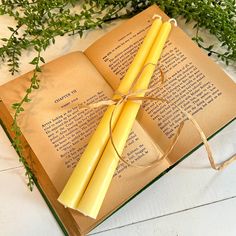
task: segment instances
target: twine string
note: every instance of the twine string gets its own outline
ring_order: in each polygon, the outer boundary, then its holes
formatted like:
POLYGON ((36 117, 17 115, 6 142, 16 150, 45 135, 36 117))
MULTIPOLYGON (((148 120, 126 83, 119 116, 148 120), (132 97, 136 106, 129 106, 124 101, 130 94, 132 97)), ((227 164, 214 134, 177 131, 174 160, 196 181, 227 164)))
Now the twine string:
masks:
POLYGON ((109 122, 109 138, 118 158, 123 162, 129 166, 140 168, 148 168, 156 166, 158 164, 169 155, 175 146, 179 138, 181 132, 184 125, 185 121, 181 122, 174 136, 167 149, 162 156, 148 164, 142 165, 144 164, 136 164, 130 163, 124 159, 118 151, 113 137, 112 130, 112 123, 115 112, 118 106, 128 101, 137 102, 147 101, 151 102, 155 102, 159 101, 175 107, 184 114, 187 118, 192 124, 198 132, 203 144, 205 147, 210 164, 213 169, 217 170, 221 170, 228 166, 234 161, 236 161, 236 154, 227 160, 219 164, 216 164, 209 144, 205 135, 203 131, 200 126, 196 120, 191 114, 187 112, 181 107, 177 105, 173 102, 171 102, 158 96, 157 97, 147 96, 140 96, 140 94, 144 94, 148 92, 152 92, 157 90, 161 88, 165 81, 165 77, 163 71, 159 66, 160 78, 160 84, 157 84, 151 88, 137 90, 133 91, 135 85, 141 74, 143 73, 144 69, 151 65, 156 67, 156 64, 152 63, 146 63, 142 69, 136 77, 131 86, 127 94, 123 94, 118 91, 114 92, 119 98, 105 100, 90 104, 86 105, 83 104, 78 106, 81 108, 91 109, 103 106, 114 105, 114 108, 111 114, 109 122))

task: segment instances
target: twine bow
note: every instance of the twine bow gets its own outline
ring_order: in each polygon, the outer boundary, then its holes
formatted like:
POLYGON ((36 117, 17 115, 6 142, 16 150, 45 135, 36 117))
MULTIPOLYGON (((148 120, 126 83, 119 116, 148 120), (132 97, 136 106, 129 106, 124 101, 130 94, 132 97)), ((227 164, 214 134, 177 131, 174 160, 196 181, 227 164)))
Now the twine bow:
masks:
MULTIPOLYGON (((130 166, 140 168, 149 168, 155 166, 168 156, 173 149, 176 144, 178 140, 185 121, 181 122, 169 146, 165 152, 161 157, 147 165, 138 164, 132 164, 126 161, 118 151, 115 144, 112 133, 112 122, 114 114, 118 106, 128 101, 139 102, 146 101, 155 102, 160 101, 166 103, 170 106, 174 106, 185 115, 190 122, 191 122, 198 132, 203 144, 205 147, 210 164, 213 169, 218 170, 222 170, 234 161, 236 160, 236 154, 227 160, 219 164, 215 163, 211 149, 206 137, 203 131, 198 123, 194 117, 190 113, 186 112, 183 108, 179 106, 174 103, 160 97, 144 96, 146 95, 140 96, 140 94, 145 94, 145 93, 154 91, 160 88, 160 85, 157 85, 151 88, 133 91, 134 86, 145 68, 148 66, 157 66, 153 63, 147 63, 142 69, 138 75, 133 82, 132 85, 127 94, 123 94, 117 91, 116 90, 115 95, 119 98, 105 100, 94 103, 88 105, 80 104, 79 107, 81 108, 90 109, 99 107, 103 106, 114 105, 115 107, 112 112, 109 122, 109 136, 112 145, 119 159, 123 162, 130 166)), ((163 71, 159 68, 161 80, 161 86, 165 83, 165 79, 163 71)))

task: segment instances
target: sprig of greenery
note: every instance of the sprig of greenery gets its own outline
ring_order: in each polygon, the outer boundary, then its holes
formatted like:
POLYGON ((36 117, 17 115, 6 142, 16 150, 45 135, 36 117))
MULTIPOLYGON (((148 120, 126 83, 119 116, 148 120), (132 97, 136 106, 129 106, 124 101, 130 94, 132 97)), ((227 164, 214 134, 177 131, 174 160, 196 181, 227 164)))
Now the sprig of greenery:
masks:
POLYGON ((24 96, 20 102, 12 104, 12 107, 15 111, 11 128, 15 135, 14 139, 13 140, 13 145, 19 156, 19 161, 24 165, 25 169, 25 176, 27 177, 28 181, 27 185, 32 192, 33 189, 35 177, 31 169, 24 156, 23 152, 24 150, 22 144, 20 140, 22 133, 18 124, 18 118, 20 114, 24 111, 23 105, 24 103, 28 103, 32 100, 29 97, 33 90, 38 89, 40 80, 38 78, 38 73, 42 71, 41 70, 39 66, 40 62, 44 62, 44 60, 41 56, 41 48, 36 48, 34 49, 38 52, 37 56, 29 63, 35 65, 35 68, 32 76, 30 85, 27 89, 24 96))
POLYGON ((18 153, 20 161, 25 167, 28 180, 28 185, 32 190, 33 184, 33 174, 23 155, 23 148, 20 141, 21 131, 17 121, 20 113, 24 111, 24 104, 31 101, 30 96, 33 91, 39 88, 39 83, 38 74, 41 70, 39 65, 46 62, 40 54, 52 44, 54 44, 57 37, 65 35, 78 35, 82 37, 85 31, 91 30, 97 28, 101 28, 106 24, 116 19, 123 18, 128 18, 140 12, 149 6, 155 3, 171 17, 177 17, 181 16, 185 18, 187 23, 191 21, 195 21, 196 34, 194 38, 198 46, 208 51, 208 55, 216 54, 219 58, 227 64, 231 61, 236 62, 236 0, 144 0, 122 0, 118 1, 114 0, 86 0, 82 2, 75 0, 2 0, 0 7, 0 15, 7 15, 13 18, 16 23, 16 27, 8 27, 11 33, 10 37, 1 39, 2 45, 0 48, 0 60, 8 65, 10 73, 14 74, 19 71, 20 65, 20 57, 24 51, 33 49, 38 55, 29 62, 34 65, 34 71, 31 79, 31 83, 22 100, 12 105, 15 112, 12 126, 15 136, 13 145, 18 153), (224 49, 223 53, 212 49, 215 45, 207 45, 199 34, 199 29, 206 29, 218 39, 224 49))

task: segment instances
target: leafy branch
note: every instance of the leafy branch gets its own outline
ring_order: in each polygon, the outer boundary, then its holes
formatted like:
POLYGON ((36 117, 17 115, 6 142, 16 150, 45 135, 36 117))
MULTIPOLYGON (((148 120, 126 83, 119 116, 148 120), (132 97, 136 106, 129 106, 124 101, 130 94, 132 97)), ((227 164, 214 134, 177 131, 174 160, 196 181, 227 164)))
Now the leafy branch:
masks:
POLYGON ((31 191, 32 191, 34 183, 34 175, 23 154, 23 147, 20 138, 22 134, 19 126, 17 121, 20 114, 24 111, 23 105, 24 103, 28 103, 32 100, 29 97, 33 90, 39 88, 39 84, 40 80, 38 78, 38 73, 42 71, 41 70, 39 66, 40 61, 44 62, 44 59, 41 57, 40 52, 41 54, 41 49, 39 48, 35 48, 38 52, 37 56, 30 62, 31 64, 35 65, 35 69, 34 69, 32 78, 31 79, 31 83, 24 96, 20 102, 12 104, 12 107, 15 111, 13 118, 13 122, 11 128, 15 135, 14 139, 13 140, 13 145, 19 156, 19 161, 24 165, 25 169, 25 174, 28 180, 27 186, 29 187, 31 191))
POLYGON ((15 111, 12 128, 15 134, 14 142, 13 144, 19 155, 20 162, 25 166, 28 185, 32 190, 33 184, 33 174, 23 155, 23 148, 20 141, 21 131, 18 122, 18 117, 24 110, 24 105, 31 101, 30 95, 34 90, 39 88, 40 82, 37 75, 41 72, 40 65, 46 62, 41 55, 50 45, 54 44, 57 37, 65 35, 78 35, 82 37, 85 31, 101 28, 115 19, 128 18, 140 12, 149 6, 155 3, 171 17, 177 17, 181 16, 186 19, 186 23, 190 22, 195 22, 196 34, 194 38, 198 46, 208 51, 208 55, 214 54, 227 64, 236 61, 236 0, 144 0, 122 0, 118 1, 112 0, 86 0, 82 2, 75 0, 2 0, 0 7, 0 15, 6 15, 12 17, 16 23, 16 27, 7 27, 11 33, 9 37, 1 38, 2 45, 0 48, 0 60, 9 66, 9 72, 12 74, 18 73, 20 66, 20 58, 23 52, 29 50, 35 51, 37 55, 29 63, 34 65, 34 71, 32 76, 30 85, 21 101, 13 104, 12 106, 15 111), (214 45, 207 45, 199 34, 199 29, 206 29, 219 40, 224 50, 223 53, 214 49, 214 45))
POLYGON ((191 38, 195 41, 196 41, 197 45, 201 48, 207 51, 208 52, 208 56, 210 56, 214 54, 215 55, 219 58, 227 64, 225 65, 228 65, 230 60, 232 60, 230 53, 228 51, 224 52, 220 52, 213 50, 214 46, 213 44, 212 44, 208 46, 204 46, 204 42, 203 38, 199 36, 199 24, 197 23, 194 27, 198 28, 196 29, 196 33, 195 37, 191 38))

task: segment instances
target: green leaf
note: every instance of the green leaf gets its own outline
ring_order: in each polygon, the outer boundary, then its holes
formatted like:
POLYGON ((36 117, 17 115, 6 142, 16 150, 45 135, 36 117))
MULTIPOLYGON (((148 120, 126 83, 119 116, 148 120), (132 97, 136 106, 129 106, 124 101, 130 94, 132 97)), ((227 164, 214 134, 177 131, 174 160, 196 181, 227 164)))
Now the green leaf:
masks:
POLYGON ((25 97, 24 101, 28 103, 32 100, 27 97, 25 97))
POLYGON ((17 109, 19 107, 20 103, 13 103, 12 106, 13 109, 17 109))
POLYGON ((204 40, 200 37, 197 38, 197 39, 202 42, 204 42, 204 40))
POLYGON ((7 42, 8 42, 8 39, 6 38, 1 38, 2 41, 7 42))
POLYGON ((32 89, 30 88, 26 89, 27 94, 28 93, 31 93, 32 89))
POLYGON ((8 26, 8 29, 13 32, 15 31, 14 28, 8 26))
POLYGON ((44 63, 45 63, 45 61, 43 57, 40 57, 40 61, 44 63))
POLYGON ((214 45, 210 45, 207 50, 211 51, 213 49, 214 45))
POLYGON ((38 63, 38 57, 36 57, 28 64, 37 65, 38 63))

